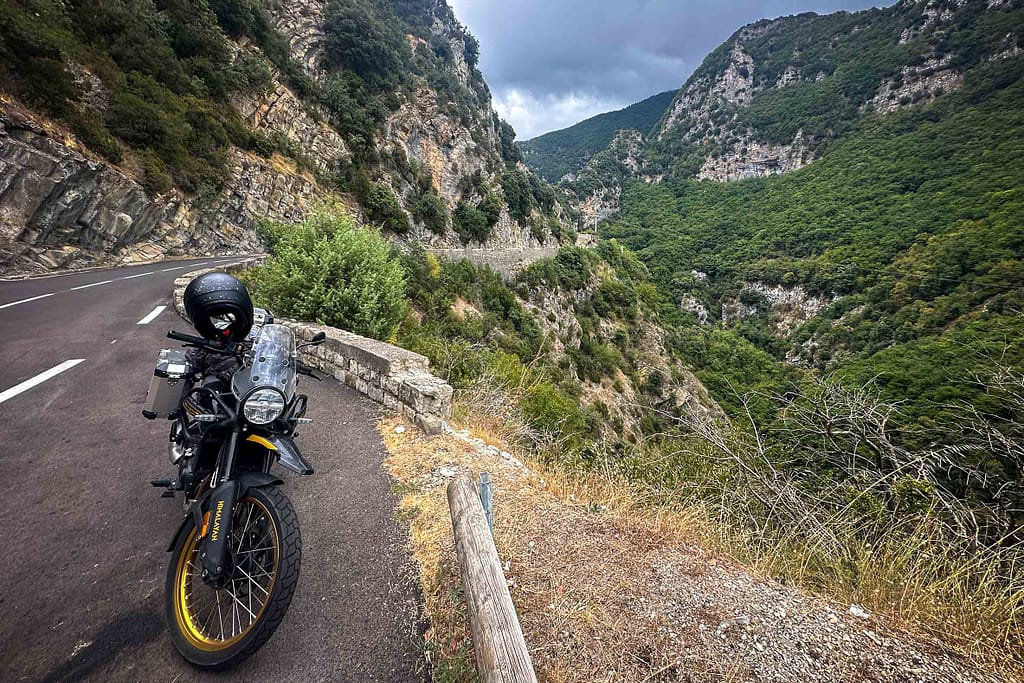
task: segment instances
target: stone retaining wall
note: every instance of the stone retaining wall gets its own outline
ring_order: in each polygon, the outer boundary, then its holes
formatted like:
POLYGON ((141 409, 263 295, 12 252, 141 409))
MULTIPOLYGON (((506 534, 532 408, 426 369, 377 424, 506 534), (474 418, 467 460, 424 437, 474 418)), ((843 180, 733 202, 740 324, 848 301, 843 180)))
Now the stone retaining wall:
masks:
POLYGON ((559 250, 558 246, 550 247, 531 247, 502 249, 480 248, 429 248, 425 250, 445 260, 452 261, 467 260, 477 266, 488 266, 506 278, 511 278, 528 265, 538 260, 556 256, 559 250))
MULTIPOLYGON (((280 318, 275 318, 275 322, 286 325, 294 331, 299 342, 308 341, 320 330, 328 336, 324 344, 301 351, 302 361, 328 374, 388 409, 402 413, 427 433, 439 433, 451 415, 453 389, 448 383, 430 373, 428 359, 422 355, 376 340, 367 338, 332 327, 280 318)), ((174 305, 180 316, 184 317, 183 296, 185 287, 196 276, 217 269, 206 269, 185 274, 174 281, 174 305)))

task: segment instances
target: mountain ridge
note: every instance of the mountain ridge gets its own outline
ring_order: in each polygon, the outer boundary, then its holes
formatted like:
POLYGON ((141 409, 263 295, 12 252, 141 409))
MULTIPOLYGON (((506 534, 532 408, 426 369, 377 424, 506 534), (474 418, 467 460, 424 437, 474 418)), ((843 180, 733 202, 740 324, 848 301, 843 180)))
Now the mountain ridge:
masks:
POLYGON ((549 182, 557 182, 567 175, 579 170, 595 154, 609 145, 617 131, 631 129, 647 136, 659 121, 676 91, 672 90, 653 95, 626 107, 596 115, 566 128, 551 132, 517 143, 523 154, 524 162, 549 182))

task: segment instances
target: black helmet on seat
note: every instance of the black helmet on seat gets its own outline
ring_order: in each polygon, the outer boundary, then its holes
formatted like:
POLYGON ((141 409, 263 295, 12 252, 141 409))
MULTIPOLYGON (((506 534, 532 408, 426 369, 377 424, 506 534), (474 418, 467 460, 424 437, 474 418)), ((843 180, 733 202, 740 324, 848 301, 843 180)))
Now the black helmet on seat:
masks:
POLYGON ((246 337, 253 325, 254 310, 249 294, 244 284, 236 278, 224 272, 214 272, 201 275, 193 279, 185 289, 183 300, 186 316, 193 326, 204 338, 219 341, 240 341, 246 337))

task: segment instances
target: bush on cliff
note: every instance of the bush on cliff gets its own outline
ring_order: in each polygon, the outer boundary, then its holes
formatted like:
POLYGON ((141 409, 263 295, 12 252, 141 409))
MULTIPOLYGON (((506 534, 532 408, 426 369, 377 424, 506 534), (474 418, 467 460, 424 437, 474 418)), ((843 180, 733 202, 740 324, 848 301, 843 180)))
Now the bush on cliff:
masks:
POLYGON ((393 336, 406 311, 404 272, 398 257, 387 240, 374 230, 358 227, 350 216, 338 212, 324 211, 312 216, 299 225, 269 224, 266 228, 273 236, 270 257, 264 265, 254 270, 250 279, 258 303, 281 315, 326 324, 378 339, 388 339, 393 336))

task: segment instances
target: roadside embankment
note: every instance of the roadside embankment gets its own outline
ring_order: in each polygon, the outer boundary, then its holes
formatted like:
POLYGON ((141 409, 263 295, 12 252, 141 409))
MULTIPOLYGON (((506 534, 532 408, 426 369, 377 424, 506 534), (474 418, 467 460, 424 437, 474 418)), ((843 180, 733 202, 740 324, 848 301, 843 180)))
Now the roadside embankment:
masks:
POLYGON ((440 436, 423 436, 397 418, 382 422, 382 434, 390 455, 384 464, 397 481, 401 512, 408 518, 430 626, 425 637, 436 680, 474 680, 472 647, 445 494, 447 481, 463 472, 474 478, 486 470, 494 483, 494 539, 536 671, 540 681, 576 682, 711 681, 735 680, 828 682, 837 681, 1002 681, 935 641, 919 639, 857 605, 823 599, 751 572, 729 557, 703 548, 700 530, 716 522, 697 509, 647 506, 632 496, 629 487, 600 476, 574 475, 518 460, 508 452, 462 431, 448 430, 440 436))

